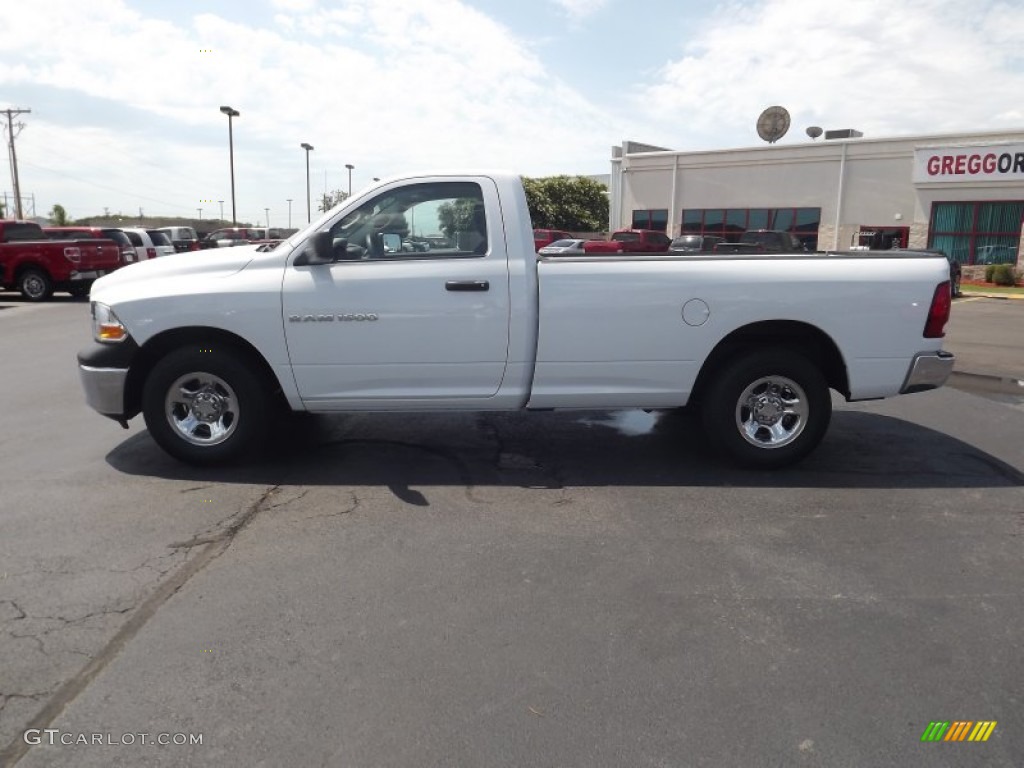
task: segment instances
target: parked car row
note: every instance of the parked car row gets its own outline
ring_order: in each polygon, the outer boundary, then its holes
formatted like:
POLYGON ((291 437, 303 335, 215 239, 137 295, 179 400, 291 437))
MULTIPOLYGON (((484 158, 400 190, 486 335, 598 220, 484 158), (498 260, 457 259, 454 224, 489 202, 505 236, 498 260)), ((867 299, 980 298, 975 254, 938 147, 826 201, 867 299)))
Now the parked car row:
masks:
POLYGON ((86 296, 94 280, 115 270, 127 263, 129 245, 125 245, 126 234, 116 235, 112 231, 108 237, 100 231, 83 233, 75 229, 69 232, 46 233, 34 222, 11 220, 0 222, 0 287, 7 290, 18 290, 29 301, 44 301, 56 291, 65 291, 76 297, 86 296))
POLYGON ((730 242, 721 236, 698 234, 686 234, 673 239, 661 231, 638 229, 618 230, 607 240, 588 240, 574 237, 562 230, 534 230, 534 239, 537 252, 542 255, 576 255, 596 253, 672 253, 681 254, 704 253, 795 253, 807 250, 802 242, 790 232, 779 230, 751 230, 743 233, 739 242, 730 242))

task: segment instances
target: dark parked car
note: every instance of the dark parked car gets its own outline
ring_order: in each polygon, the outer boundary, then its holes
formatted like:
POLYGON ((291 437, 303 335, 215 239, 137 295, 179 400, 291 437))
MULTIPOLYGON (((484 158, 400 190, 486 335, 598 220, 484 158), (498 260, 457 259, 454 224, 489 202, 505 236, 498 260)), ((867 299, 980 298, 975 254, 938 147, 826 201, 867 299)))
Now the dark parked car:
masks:
POLYGON ((669 252, 674 253, 709 253, 715 251, 715 246, 719 243, 724 242, 724 238, 720 236, 692 234, 687 234, 673 239, 669 247, 669 252))

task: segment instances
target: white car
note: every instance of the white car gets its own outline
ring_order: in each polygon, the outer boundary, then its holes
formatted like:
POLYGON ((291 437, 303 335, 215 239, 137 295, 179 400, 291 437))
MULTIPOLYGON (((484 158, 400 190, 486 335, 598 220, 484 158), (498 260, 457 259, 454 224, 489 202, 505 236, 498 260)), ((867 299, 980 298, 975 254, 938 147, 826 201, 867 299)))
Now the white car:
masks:
POLYGON ((138 261, 155 258, 159 256, 174 255, 176 250, 167 235, 155 229, 151 230, 140 228, 121 229, 127 235, 136 251, 138 261))
POLYGON ((542 255, 584 255, 585 251, 583 245, 586 241, 583 239, 562 239, 553 242, 549 245, 541 248, 538 253, 542 255))

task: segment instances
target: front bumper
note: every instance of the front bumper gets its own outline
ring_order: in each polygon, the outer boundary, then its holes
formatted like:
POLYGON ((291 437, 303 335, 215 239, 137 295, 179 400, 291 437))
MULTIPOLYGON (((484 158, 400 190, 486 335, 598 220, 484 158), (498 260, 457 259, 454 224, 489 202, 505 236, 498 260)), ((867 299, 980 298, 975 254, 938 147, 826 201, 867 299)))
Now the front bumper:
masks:
POLYGON ((955 358, 952 353, 944 351, 920 353, 915 356, 909 368, 908 373, 900 392, 902 394, 925 391, 943 386, 953 370, 955 358))
POLYGON ((98 412, 119 421, 124 421, 124 409, 126 383, 128 374, 128 369, 96 368, 80 364, 79 372, 88 405, 98 412))
POLYGON ((101 414, 120 422, 125 427, 127 418, 126 395, 130 363, 140 349, 131 337, 117 345, 94 343, 78 353, 79 372, 87 404, 101 414))

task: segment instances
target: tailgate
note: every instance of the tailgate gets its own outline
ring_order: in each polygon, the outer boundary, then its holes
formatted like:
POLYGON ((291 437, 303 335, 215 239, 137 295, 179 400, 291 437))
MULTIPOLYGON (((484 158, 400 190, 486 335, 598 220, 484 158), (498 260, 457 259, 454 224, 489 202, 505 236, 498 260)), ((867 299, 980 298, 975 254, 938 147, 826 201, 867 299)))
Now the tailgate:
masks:
POLYGON ((109 271, 121 266, 120 247, 115 242, 107 240, 91 239, 78 241, 74 244, 80 248, 81 259, 78 265, 79 270, 102 270, 109 271))

